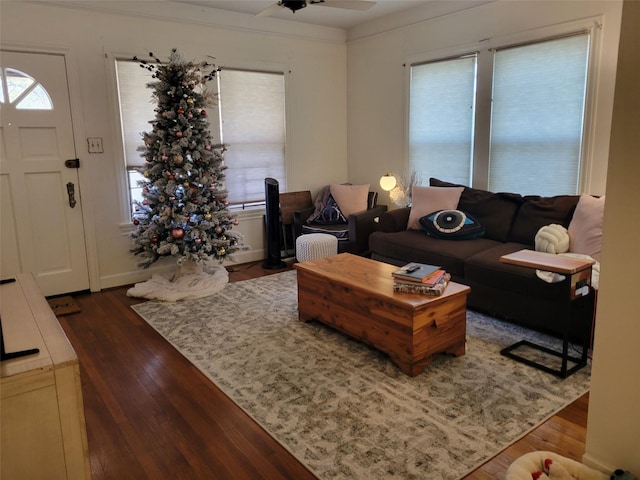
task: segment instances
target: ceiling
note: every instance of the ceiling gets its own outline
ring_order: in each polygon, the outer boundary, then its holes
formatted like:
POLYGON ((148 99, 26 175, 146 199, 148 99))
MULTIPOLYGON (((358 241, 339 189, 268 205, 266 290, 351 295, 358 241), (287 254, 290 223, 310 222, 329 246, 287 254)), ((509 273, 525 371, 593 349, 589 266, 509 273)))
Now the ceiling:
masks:
MULTIPOLYGON (((443 6, 449 5, 445 9, 447 14, 460 9, 466 2, 457 0, 376 0, 374 6, 365 11, 351 10, 320 5, 310 5, 294 12, 282 6, 275 14, 263 18, 273 18, 343 29, 347 30, 358 25, 370 22, 394 14, 418 7, 432 6, 436 9, 438 16, 442 14, 443 6)), ((225 0, 221 1, 201 0, 170 0, 171 2, 194 5, 209 8, 242 13, 252 17, 257 15, 276 3, 278 0, 225 0)))
MULTIPOLYGON (((310 4, 295 12, 283 7, 278 9, 270 16, 257 15, 279 2, 277 0, 18 0, 30 3, 41 3, 69 8, 97 11, 131 16, 150 17, 184 21, 208 25, 242 29, 340 42, 349 41, 425 21, 492 2, 497 0, 372 0, 374 5, 367 10, 354 10, 310 4)), ((325 0, 329 3, 339 0, 325 0)))

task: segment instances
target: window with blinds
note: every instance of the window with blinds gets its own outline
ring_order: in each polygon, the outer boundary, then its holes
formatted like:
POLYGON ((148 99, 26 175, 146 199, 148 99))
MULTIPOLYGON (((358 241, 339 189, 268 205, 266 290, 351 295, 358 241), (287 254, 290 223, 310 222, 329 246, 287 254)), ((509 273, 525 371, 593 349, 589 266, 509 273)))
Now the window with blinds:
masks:
POLYGON ((412 66, 411 71, 409 137, 409 162, 420 178, 427 179, 431 177, 443 178, 455 183, 470 184, 471 160, 473 153, 473 130, 476 68, 476 55, 433 62, 412 66))
POLYGON ((580 165, 586 88, 589 41, 588 35, 584 34, 565 38, 495 51, 494 59, 493 88, 489 166, 489 189, 495 191, 512 191, 527 194, 543 193, 548 195, 577 194, 580 165))
MULTIPOLYGON (((264 203, 264 179, 270 176, 280 181, 280 189, 286 191, 285 144, 285 96, 284 73, 279 73, 228 69, 224 69, 210 88, 217 90, 217 102, 208 116, 211 126, 212 137, 229 146, 225 154, 226 176, 226 187, 229 193, 230 209, 264 203)), ((116 60, 116 67, 122 138, 129 185, 130 201, 142 200, 140 187, 136 184, 142 177, 135 168, 144 164, 144 159, 138 149, 142 144, 142 133, 151 129, 150 120, 154 119, 156 104, 147 85, 152 80, 151 72, 141 68, 138 63, 130 60, 116 60)))
POLYGON ((268 177, 278 179, 281 190, 286 184, 285 151, 285 98, 284 77, 283 73, 278 73, 223 69, 219 74, 222 142, 230 146, 225 154, 226 174, 226 183, 229 194, 228 198, 231 205, 249 204, 264 201, 265 197, 264 179, 268 177))
POLYGON ((578 193, 582 151, 590 36, 588 32, 574 35, 483 52, 490 55, 491 62, 478 62, 476 55, 412 65, 410 79, 409 118, 409 165, 423 179, 434 177, 470 186, 474 184, 485 185, 492 191, 510 191, 526 194, 553 195, 578 193), (489 145, 487 157, 474 166, 474 145, 489 145), (476 89, 478 77, 491 78, 491 89, 476 89), (490 128, 476 129, 473 121, 478 118, 490 119, 490 128), (476 111, 476 105, 491 105, 489 112, 476 111), (492 98, 481 98, 483 94, 492 98))

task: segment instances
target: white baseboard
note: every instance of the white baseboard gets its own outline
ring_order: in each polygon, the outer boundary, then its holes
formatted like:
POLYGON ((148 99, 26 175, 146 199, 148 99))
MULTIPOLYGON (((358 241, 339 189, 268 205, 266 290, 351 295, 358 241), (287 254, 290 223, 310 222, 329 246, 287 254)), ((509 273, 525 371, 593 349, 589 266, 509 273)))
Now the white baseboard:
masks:
POLYGON ((585 453, 582 458, 582 463, 587 466, 594 469, 598 470, 608 475, 612 473, 617 467, 611 465, 601 459, 597 458, 593 456, 588 453, 585 453))

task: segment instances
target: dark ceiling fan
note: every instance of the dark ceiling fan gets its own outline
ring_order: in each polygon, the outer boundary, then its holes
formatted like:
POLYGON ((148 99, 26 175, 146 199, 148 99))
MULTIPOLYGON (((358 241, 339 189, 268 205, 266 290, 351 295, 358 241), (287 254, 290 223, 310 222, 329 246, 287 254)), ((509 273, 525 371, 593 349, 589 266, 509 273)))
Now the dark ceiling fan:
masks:
POLYGON ((282 0, 259 13, 258 16, 269 16, 274 14, 282 8, 290 9, 294 13, 298 10, 304 8, 308 5, 314 5, 363 11, 368 9, 375 5, 376 2, 363 0, 310 0, 306 1, 282 0))

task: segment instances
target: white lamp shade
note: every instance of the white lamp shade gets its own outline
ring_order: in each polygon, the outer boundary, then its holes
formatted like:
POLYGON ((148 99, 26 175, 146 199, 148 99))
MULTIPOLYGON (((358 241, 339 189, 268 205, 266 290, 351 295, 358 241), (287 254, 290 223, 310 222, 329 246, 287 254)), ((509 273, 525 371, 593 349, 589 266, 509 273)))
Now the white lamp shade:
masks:
POLYGON ((383 176, 382 176, 380 180, 380 185, 382 189, 386 191, 390 191, 394 189, 395 188, 397 183, 396 179, 393 175, 387 174, 383 176))

